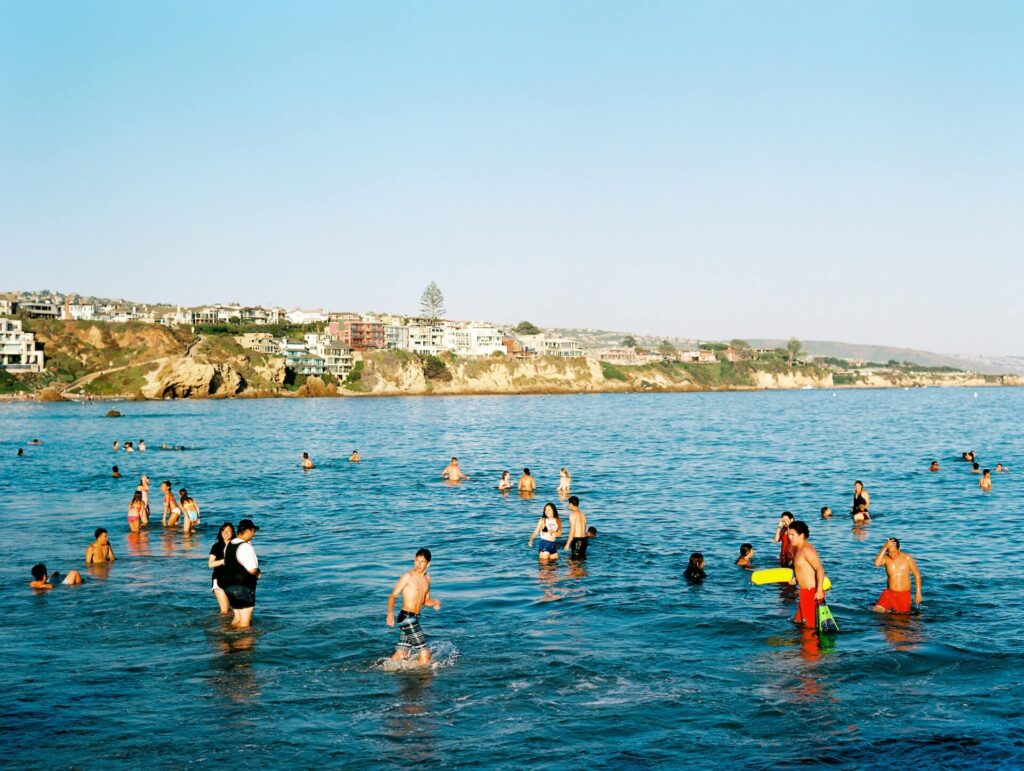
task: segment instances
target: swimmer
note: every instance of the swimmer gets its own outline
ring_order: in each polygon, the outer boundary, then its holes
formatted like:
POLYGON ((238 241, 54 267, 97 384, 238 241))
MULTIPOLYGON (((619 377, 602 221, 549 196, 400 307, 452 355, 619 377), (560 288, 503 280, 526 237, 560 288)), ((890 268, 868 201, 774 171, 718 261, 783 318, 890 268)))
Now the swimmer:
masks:
POLYGON ((936 472, 940 470, 940 465, 937 460, 933 460, 930 465, 928 470, 931 472, 936 472))
POLYGON ((851 508, 851 513, 856 512, 860 504, 863 504, 863 509, 866 513, 870 506, 870 495, 860 480, 858 480, 854 483, 853 500, 851 508))
POLYGON ((361 457, 358 450, 353 450, 352 454, 349 456, 348 461, 353 462, 361 462, 361 457))
POLYGON ((540 535, 540 541, 538 547, 538 556, 540 561, 556 560, 558 556, 556 539, 562 535, 562 524, 557 509, 554 504, 549 502, 544 507, 542 516, 538 521, 527 545, 532 548, 535 539, 540 535))
POLYGON ((27 443, 29 445, 39 445, 43 444, 37 437, 27 443))
POLYGON ((824 601, 824 569, 816 549, 809 541, 809 528, 803 521, 794 521, 789 527, 790 541, 796 549, 793 560, 794 578, 799 587, 798 606, 793 622, 814 628, 817 623, 816 605, 824 601))
POLYGON ((982 473, 982 477, 979 481, 979 488, 986 492, 992 491, 991 469, 984 469, 982 473))
POLYGON ((228 597, 220 585, 225 559, 225 552, 227 545, 235 538, 235 530, 232 522, 224 522, 219 530, 217 539, 209 551, 208 565, 212 570, 212 591, 215 595, 222 615, 227 614, 230 610, 228 597))
POLYGON ((117 465, 113 465, 112 468, 112 478, 117 479, 121 478, 121 474, 117 465))
POLYGON ((149 502, 150 478, 146 475, 140 476, 140 483, 136 490, 141 493, 143 502, 145 505, 144 510, 141 515, 141 524, 148 526, 151 512, 149 502))
POLYGON ((871 518, 865 503, 861 502, 857 506, 856 510, 851 513, 854 524, 866 524, 870 522, 871 518))
POLYGON ((502 491, 506 491, 511 489, 512 485, 509 471, 503 471, 497 487, 498 490, 502 491))
POLYGON ((1008 472, 1009 468, 1004 466, 1002 463, 997 463, 995 467, 995 473, 1001 473, 1008 472))
POLYGON ((919 606, 922 602, 921 585, 921 576, 915 560, 910 554, 901 552, 899 540, 891 537, 885 543, 874 560, 875 567, 885 567, 888 579, 886 590, 881 595, 873 608, 875 612, 911 613, 911 603, 910 592, 912 575, 916 585, 915 601, 919 606))
POLYGON ((832 517, 833 512, 829 506, 823 506, 820 511, 821 519, 828 519, 832 517))
POLYGON ((706 574, 704 570, 705 561, 702 553, 695 552, 690 555, 688 565, 683 574, 685 579, 690 583, 699 584, 706 578, 706 574))
POLYGON ((146 451, 145 440, 140 438, 139 442, 139 446, 138 448, 139 452, 144 452, 146 451))
POLYGON ((94 542, 87 547, 85 554, 86 565, 113 562, 116 558, 112 549, 109 543, 108 531, 102 527, 96 529, 94 533, 94 542))
POLYGON ((128 453, 132 453, 134 452, 134 448, 131 441, 126 441, 124 444, 124 450, 128 453))
POLYGON ((200 519, 200 510, 194 499, 189 496, 186 489, 183 488, 179 490, 179 496, 181 509, 184 514, 183 525, 183 533, 190 533, 201 524, 200 519))
POLYGON ((574 495, 569 497, 567 501, 570 512, 569 516, 570 528, 567 541, 564 550, 571 552, 571 559, 576 560, 585 559, 588 545, 588 539, 586 535, 587 523, 586 514, 579 509, 579 498, 574 495))
MULTIPOLYGON (((32 567, 31 572, 33 579, 29 584, 30 588, 41 590, 49 590, 55 588, 50 579, 56 580, 60 578, 59 573, 54 573, 51 577, 48 573, 45 565, 40 563, 32 567)), ((67 574, 60 583, 64 585, 75 585, 82 584, 83 580, 79 571, 72 569, 67 574)))
POLYGON ((792 567, 793 561, 793 548, 790 542, 788 529, 790 525, 794 520, 792 513, 788 511, 784 511, 780 517, 774 537, 774 542, 780 544, 779 563, 780 567, 792 567))
POLYGON ((534 493, 536 486, 535 480, 532 476, 529 468, 524 468, 523 473, 518 482, 518 491, 521 493, 534 493))
POLYGON ((739 556, 735 563, 737 566, 746 567, 752 567, 752 560, 755 554, 755 551, 751 543, 745 543, 740 546, 739 556))
POLYGON ((587 528, 587 535, 588 539, 591 538, 596 538, 598 534, 597 528, 592 526, 587 528))
POLYGON ((142 497, 141 491, 136 490, 129 505, 127 516, 129 528, 131 532, 139 532, 142 521, 142 517, 145 513, 146 507, 142 497))
POLYGON ((165 526, 175 527, 182 513, 182 510, 172 491, 170 480, 164 480, 161 484, 161 489, 163 496, 163 507, 162 524, 165 526))
POLYGON ((571 486, 571 477, 567 469, 563 467, 560 471, 560 481, 556 492, 567 494, 570 492, 571 486))
POLYGON ((314 464, 310 458, 308 452, 303 452, 301 465, 304 470, 309 470, 314 468, 314 464))
POLYGON ((442 478, 452 482, 471 479, 461 469, 458 458, 453 456, 450 462, 445 468, 442 473, 442 478))
POLYGON ((981 472, 981 468, 979 463, 977 462, 973 462, 972 465, 972 472, 970 473, 976 474, 980 474, 981 472))
POLYGON ((113 445, 113 450, 117 452, 120 448, 120 444, 118 440, 114 440, 113 445))
POLYGON ((386 622, 388 627, 395 627, 394 604, 398 595, 402 594, 402 605, 397 620, 400 638, 391 660, 396 661, 408 658, 411 652, 416 654, 420 666, 429 663, 431 656, 426 644, 426 639, 419 622, 423 606, 431 607, 435 610, 441 610, 441 601, 430 597, 431 579, 427 572, 432 557, 429 549, 421 548, 416 552, 413 569, 402 575, 393 588, 388 598, 386 622))
POLYGON ((22 448, 18 448, 17 453, 17 457, 24 457, 24 451, 22 448))

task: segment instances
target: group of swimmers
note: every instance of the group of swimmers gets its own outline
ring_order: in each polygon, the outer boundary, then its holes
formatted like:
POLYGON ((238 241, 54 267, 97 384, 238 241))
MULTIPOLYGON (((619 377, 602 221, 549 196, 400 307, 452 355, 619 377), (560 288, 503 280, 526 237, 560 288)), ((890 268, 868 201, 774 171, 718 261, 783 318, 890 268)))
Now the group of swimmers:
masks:
MULTIPOLYGON (((172 491, 172 486, 170 480, 164 480, 160 486, 162 494, 162 511, 161 524, 166 527, 177 527, 180 520, 184 534, 192 533, 201 523, 200 508, 184 487, 179 489, 177 499, 172 491)), ((129 530, 136 533, 140 531, 141 527, 149 525, 151 512, 150 503, 150 478, 143 474, 128 506, 127 519, 129 530)), ((114 478, 120 478, 120 473, 115 465, 114 478)))
MULTIPOLYGON (((987 468, 982 469, 980 464, 976 459, 976 451, 972 450, 961 453, 961 460, 971 464, 971 473, 980 475, 978 486, 985 492, 990 492, 992 488, 992 470, 987 468)), ((994 468, 996 473, 1005 473, 1010 469, 1001 463, 997 463, 994 468)), ((941 469, 937 460, 933 460, 928 471, 936 472, 941 469)))

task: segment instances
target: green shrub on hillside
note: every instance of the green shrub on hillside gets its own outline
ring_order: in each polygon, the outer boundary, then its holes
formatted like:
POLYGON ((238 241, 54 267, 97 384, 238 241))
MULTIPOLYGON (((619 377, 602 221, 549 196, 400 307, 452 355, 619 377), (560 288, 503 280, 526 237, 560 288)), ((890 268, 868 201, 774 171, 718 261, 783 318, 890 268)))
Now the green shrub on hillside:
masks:
POLYGON ((424 358, 423 367, 424 376, 429 380, 436 380, 446 382, 452 380, 452 375, 444 362, 437 356, 429 355, 424 358))
POLYGON ((626 382, 629 378, 619 368, 610 363, 605 361, 601 361, 600 364, 603 376, 607 380, 613 380, 626 382))
POLYGON ((344 383, 344 387, 349 391, 358 392, 363 389, 362 378, 364 367, 364 361, 360 360, 355 362, 353 367, 350 371, 344 383))
POLYGON ((7 372, 6 370, 0 369, 0 394, 9 394, 27 391, 28 387, 22 383, 19 379, 7 372))

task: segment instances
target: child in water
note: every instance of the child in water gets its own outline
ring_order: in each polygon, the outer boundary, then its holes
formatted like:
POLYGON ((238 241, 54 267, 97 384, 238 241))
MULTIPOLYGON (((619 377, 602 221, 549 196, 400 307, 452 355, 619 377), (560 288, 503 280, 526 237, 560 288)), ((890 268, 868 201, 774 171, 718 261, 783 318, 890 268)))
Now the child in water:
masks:
POLYGON ((754 554, 754 550, 751 543, 745 543, 740 546, 739 557, 735 562, 736 566, 747 567, 751 567, 754 554))
POLYGON ((684 573, 684 578, 691 583, 701 583, 706 576, 704 569, 705 562, 702 553, 692 553, 689 559, 689 563, 684 573))

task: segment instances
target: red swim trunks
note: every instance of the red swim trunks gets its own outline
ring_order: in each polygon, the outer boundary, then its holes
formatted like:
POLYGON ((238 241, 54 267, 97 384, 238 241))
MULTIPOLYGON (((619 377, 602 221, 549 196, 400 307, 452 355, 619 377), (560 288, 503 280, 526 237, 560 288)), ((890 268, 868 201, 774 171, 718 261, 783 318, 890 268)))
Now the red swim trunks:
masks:
POLYGON ((886 589, 879 598, 876 604, 889 612, 904 613, 910 614, 911 610, 911 593, 909 590, 901 592, 886 589))
POLYGON ((812 627, 816 626, 817 622, 817 616, 816 611, 818 603, 815 598, 816 588, 810 588, 808 589, 800 588, 796 614, 794 620, 797 623, 812 627))

